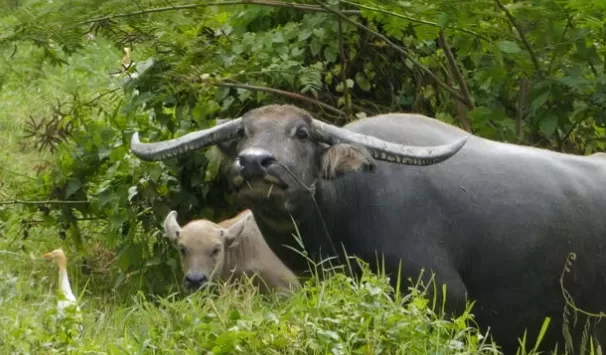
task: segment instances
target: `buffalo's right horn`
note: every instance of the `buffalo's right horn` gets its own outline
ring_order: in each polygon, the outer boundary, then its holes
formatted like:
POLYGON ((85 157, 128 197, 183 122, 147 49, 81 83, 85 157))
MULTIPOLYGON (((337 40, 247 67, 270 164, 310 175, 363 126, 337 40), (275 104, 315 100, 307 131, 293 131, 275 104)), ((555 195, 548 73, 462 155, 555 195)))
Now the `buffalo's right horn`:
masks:
POLYGON ((385 161, 408 165, 429 165, 436 164, 448 159, 459 151, 465 144, 469 136, 467 136, 453 143, 437 146, 428 146, 428 147, 404 145, 385 141, 372 136, 362 134, 324 123, 316 119, 312 119, 315 136, 320 140, 330 145, 338 143, 347 143, 360 145, 366 148, 375 159, 385 161))
POLYGON ((210 128, 192 132, 180 137, 165 141, 150 143, 144 143, 140 142, 138 132, 134 133, 131 139, 131 152, 140 159, 148 161, 156 161, 168 159, 188 152, 203 148, 236 138, 241 127, 241 118, 237 118, 215 126, 210 128))

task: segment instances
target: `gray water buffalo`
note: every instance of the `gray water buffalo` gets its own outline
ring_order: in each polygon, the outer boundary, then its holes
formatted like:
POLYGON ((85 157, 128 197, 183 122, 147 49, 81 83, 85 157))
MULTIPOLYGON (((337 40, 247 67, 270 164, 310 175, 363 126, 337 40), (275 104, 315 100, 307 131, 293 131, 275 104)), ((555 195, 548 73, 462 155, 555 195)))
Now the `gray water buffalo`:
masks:
MULTIPOLYGON (((136 156, 146 161, 163 160, 215 144, 230 159, 225 171, 226 177, 232 181, 239 199, 251 209, 268 244, 289 267, 297 273, 306 270, 308 264, 283 244, 294 246, 292 214, 309 255, 343 250, 373 264, 378 254, 384 256, 384 266, 393 283, 401 263, 402 276, 416 279, 422 267, 436 273, 436 281, 447 285, 446 309, 459 313, 467 297, 476 301, 473 312, 482 329, 488 328, 505 353, 515 353, 518 339, 527 328, 529 339, 535 339, 546 316, 553 319, 542 343, 544 349, 552 349, 556 342, 563 348, 562 314, 565 304, 559 281, 567 256, 573 251, 578 258, 565 278, 565 286, 578 307, 591 312, 606 308, 606 161, 599 156, 585 157, 493 141, 469 134, 461 129, 422 115, 390 113, 358 120, 340 128, 322 123, 303 110, 289 105, 269 105, 249 111, 239 118, 165 142, 141 143, 137 132, 132 136, 131 149, 136 156)), ((602 345, 606 340, 606 331, 602 322, 591 329, 602 345)), ((579 343, 579 332, 573 331, 576 347, 579 343)))
POLYGON ((172 211, 166 216, 163 225, 166 236, 179 248, 182 270, 184 274, 183 287, 190 291, 196 290, 213 280, 223 281, 228 280, 236 280, 246 276, 252 278, 253 283, 265 294, 275 291, 285 295, 292 291, 300 290, 301 286, 297 278, 287 266, 277 257, 266 243, 257 226, 250 210, 245 210, 233 218, 216 223, 203 219, 194 220, 181 227, 177 220, 177 211, 172 211))

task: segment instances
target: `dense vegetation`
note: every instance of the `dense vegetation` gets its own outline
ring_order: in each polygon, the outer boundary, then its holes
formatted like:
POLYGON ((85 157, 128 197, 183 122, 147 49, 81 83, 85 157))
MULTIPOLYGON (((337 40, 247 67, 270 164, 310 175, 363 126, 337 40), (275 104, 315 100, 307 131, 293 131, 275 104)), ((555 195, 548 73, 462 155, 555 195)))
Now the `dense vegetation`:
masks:
POLYGON ((220 219, 238 212, 218 172, 220 161, 214 149, 162 163, 142 163, 128 152, 128 142, 135 129, 153 141, 175 137, 268 103, 287 102, 303 106, 321 118, 339 124, 365 116, 391 111, 422 112, 488 138, 586 155, 606 148, 606 3, 586 0, 539 0, 535 1, 475 0, 456 2, 444 0, 398 1, 288 1, 264 0, 167 3, 163 1, 80 0, 76 1, 12 0, 0 3, 0 200, 0 261, 0 307, 8 311, 0 316, 0 350, 28 353, 48 352, 63 341, 46 337, 44 308, 33 308, 32 304, 48 305, 49 270, 37 261, 39 252, 61 245, 68 251, 73 282, 89 302, 88 334, 78 349, 113 353, 211 349, 215 352, 296 352, 417 353, 454 351, 479 353, 483 339, 461 319, 450 323, 427 311, 420 295, 405 309, 386 297, 389 292, 382 278, 370 275, 359 288, 340 276, 322 284, 312 279, 304 293, 278 307, 245 291, 226 291, 230 296, 216 300, 201 298, 166 298, 179 287, 178 256, 160 232, 161 221, 171 208, 185 219, 196 217, 220 219), (374 333, 379 341, 362 346, 374 333), (396 323, 407 324, 405 330, 392 326, 396 323), (104 346, 117 342, 114 350, 104 346))

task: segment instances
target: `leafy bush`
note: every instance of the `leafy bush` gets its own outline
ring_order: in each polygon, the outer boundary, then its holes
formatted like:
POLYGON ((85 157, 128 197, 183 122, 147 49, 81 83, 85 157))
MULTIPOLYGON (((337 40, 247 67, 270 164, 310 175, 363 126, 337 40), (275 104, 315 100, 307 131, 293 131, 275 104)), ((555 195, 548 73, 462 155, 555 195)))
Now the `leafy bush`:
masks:
POLYGON ((79 259, 85 275, 101 267, 108 280, 91 288, 129 289, 135 284, 147 294, 167 296, 178 279, 177 255, 161 235, 160 222, 171 208, 187 219, 195 217, 221 219, 234 214, 240 207, 233 202, 219 171, 221 160, 213 149, 160 163, 144 163, 129 154, 128 143, 135 129, 151 140, 168 139, 215 124, 217 118, 235 117, 252 108, 275 102, 295 103, 338 125, 368 115, 394 111, 420 112, 461 127, 483 137, 586 155, 606 148, 605 7, 589 0, 512 2, 498 0, 448 1, 444 0, 400 1, 264 1, 186 3, 169 7, 157 0, 132 2, 89 0, 75 2, 15 0, 0 4, 0 126, 4 140, 0 154, 6 163, 0 170, 0 192, 11 204, 0 205, 3 235, 10 235, 10 248, 26 247, 30 230, 58 227, 58 236, 90 257, 79 259))
POLYGON ((159 235, 159 222, 169 209, 177 209, 183 217, 223 218, 238 210, 225 193, 225 182, 217 175, 219 160, 212 150, 164 163, 145 163, 133 158, 127 149, 131 133, 137 130, 150 139, 166 139, 212 125, 217 117, 235 117, 248 109, 274 102, 294 102, 337 124, 361 116, 396 110, 421 112, 464 127, 481 136, 581 153, 604 149, 604 58, 603 28, 586 18, 596 18, 604 10, 579 0, 564 6, 551 0, 510 4, 481 0, 453 6, 447 1, 435 0, 411 3, 365 1, 307 5, 282 7, 262 1, 247 6, 187 5, 164 9, 156 0, 134 5, 116 1, 87 0, 76 5, 32 0, 11 6, 4 18, 3 53, 21 60, 7 63, 11 70, 4 74, 4 93, 29 92, 38 84, 46 89, 33 100, 40 106, 18 114, 21 121, 33 114, 44 118, 36 121, 39 129, 25 144, 49 140, 57 150, 52 156, 52 169, 41 173, 35 183, 24 184, 20 195, 41 200, 73 201, 68 203, 29 207, 29 213, 44 213, 46 223, 62 225, 75 245, 82 245, 79 219, 96 219, 103 228, 102 245, 117 251, 117 266, 126 273, 153 265, 149 275, 156 275, 168 263, 175 264, 174 255, 159 235), (35 79, 24 84, 21 69, 26 69, 35 79), (119 62, 121 48, 130 50, 119 62), (56 136, 62 128, 69 134, 56 136))

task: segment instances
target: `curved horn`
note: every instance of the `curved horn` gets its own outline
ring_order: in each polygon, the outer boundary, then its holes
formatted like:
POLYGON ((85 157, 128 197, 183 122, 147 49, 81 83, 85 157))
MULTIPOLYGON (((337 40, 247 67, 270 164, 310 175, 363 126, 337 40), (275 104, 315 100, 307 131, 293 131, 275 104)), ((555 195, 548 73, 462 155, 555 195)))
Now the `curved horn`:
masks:
POLYGON ((465 144, 469 140, 467 136, 453 143, 444 145, 423 147, 419 146, 411 146, 389 142, 370 136, 361 134, 323 123, 313 118, 312 123, 317 138, 329 144, 344 143, 357 144, 365 147, 375 159, 385 161, 394 162, 407 165, 415 165, 419 166, 436 164, 448 159, 458 152, 465 144))
POLYGON ((164 160, 170 158, 192 151, 216 144, 225 141, 237 138, 238 132, 241 126, 241 117, 215 126, 210 128, 186 134, 186 135, 173 139, 159 142, 145 143, 140 142, 138 132, 134 133, 131 139, 131 150, 140 160, 153 161, 164 160))

